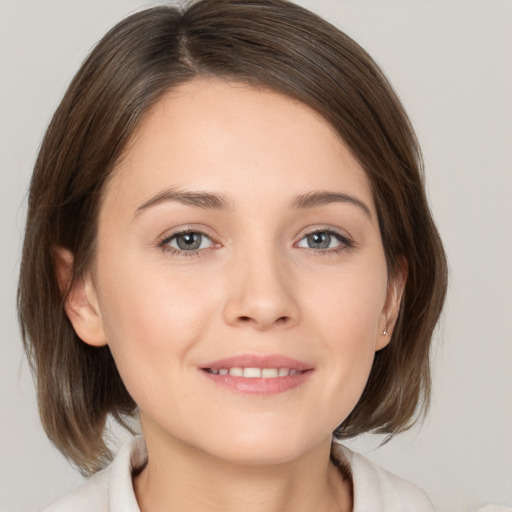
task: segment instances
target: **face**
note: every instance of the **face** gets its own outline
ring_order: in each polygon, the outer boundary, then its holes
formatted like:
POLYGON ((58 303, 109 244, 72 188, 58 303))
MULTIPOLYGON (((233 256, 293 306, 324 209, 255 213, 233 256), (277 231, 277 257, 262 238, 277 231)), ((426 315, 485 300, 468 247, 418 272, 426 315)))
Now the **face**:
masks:
POLYGON ((204 79, 189 83, 168 93, 143 120, 106 188, 100 213, 96 258, 85 287, 90 319, 73 321, 82 340, 94 345, 108 343, 127 389, 138 404, 146 436, 154 435, 227 460, 254 463, 288 461, 325 442, 358 402, 369 374, 375 351, 385 346, 398 304, 388 278, 375 207, 366 175, 325 119, 305 105, 278 94, 244 85, 204 79))

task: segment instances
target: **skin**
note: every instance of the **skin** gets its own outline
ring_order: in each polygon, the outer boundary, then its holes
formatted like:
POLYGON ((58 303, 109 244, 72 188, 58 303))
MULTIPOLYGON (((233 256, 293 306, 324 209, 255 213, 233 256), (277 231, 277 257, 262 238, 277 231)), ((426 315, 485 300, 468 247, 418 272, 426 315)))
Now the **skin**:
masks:
MULTIPOLYGON (((329 461, 331 434, 356 405, 368 377, 375 352, 387 344, 396 319, 403 283, 389 279, 374 203, 367 176, 327 122, 307 106, 272 91, 212 79, 198 79, 172 91, 162 98, 142 121, 106 187, 100 213, 95 261, 89 273, 75 285, 65 308, 81 340, 97 347, 108 343, 126 387, 138 405, 149 456, 148 466, 134 480, 134 487, 141 510, 254 511, 352 510, 351 485, 329 461), (243 354, 257 355, 280 354, 305 362, 311 369, 305 382, 282 393, 247 393, 216 384, 201 368, 211 361, 243 354), (230 208, 203 208, 173 200, 153 201, 160 194, 170 189, 221 194, 230 202, 230 208), (305 208, 290 208, 293 198, 314 191, 341 193, 353 198, 305 208), (206 233, 197 253, 177 252, 176 229, 206 233), (326 247, 311 246, 311 234, 335 231, 326 247)), ((73 256, 61 249, 57 262, 62 281, 69 277, 73 256)))

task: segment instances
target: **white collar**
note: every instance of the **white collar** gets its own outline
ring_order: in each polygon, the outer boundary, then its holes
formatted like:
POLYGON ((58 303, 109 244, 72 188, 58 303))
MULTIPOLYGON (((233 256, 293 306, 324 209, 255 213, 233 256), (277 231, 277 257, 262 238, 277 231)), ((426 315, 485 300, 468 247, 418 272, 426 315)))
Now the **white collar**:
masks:
MULTIPOLYGON (((133 487, 133 473, 139 471, 146 465, 148 458, 145 441, 142 436, 136 436, 123 446, 114 460, 106 469, 96 474, 62 500, 41 512, 91 512, 140 512, 133 487)), ((353 482, 354 496, 353 512, 434 512, 432 505, 424 493, 413 485, 381 468, 369 460, 334 440, 332 447, 332 458, 338 465, 351 473, 353 482)))

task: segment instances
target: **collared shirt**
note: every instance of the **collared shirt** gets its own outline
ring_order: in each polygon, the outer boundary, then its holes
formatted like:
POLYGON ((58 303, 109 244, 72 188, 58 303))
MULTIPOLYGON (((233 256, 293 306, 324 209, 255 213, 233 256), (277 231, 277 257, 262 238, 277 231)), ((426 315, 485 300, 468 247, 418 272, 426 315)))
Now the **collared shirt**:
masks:
MULTIPOLYGON (((140 512, 132 485, 132 474, 145 466, 147 462, 147 451, 143 436, 137 436, 123 446, 114 460, 107 468, 96 474, 57 503, 44 509, 43 512, 140 512)), ((337 443, 333 443, 332 452, 333 460, 348 467, 352 477, 354 493, 354 505, 353 512, 434 512, 433 506, 423 491, 406 481, 383 469, 364 457, 337 443)))

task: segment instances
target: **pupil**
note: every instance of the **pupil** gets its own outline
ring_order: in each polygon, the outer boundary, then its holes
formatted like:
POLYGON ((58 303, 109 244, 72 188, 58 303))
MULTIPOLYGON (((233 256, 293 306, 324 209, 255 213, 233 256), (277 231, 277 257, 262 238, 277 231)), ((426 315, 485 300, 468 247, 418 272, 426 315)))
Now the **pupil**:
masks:
POLYGON ((180 249, 187 250, 191 250, 198 249, 201 244, 201 235, 197 233, 185 233, 177 237, 177 244, 180 249))
POLYGON ((323 233, 316 233, 309 235, 308 240, 309 246, 312 248, 328 248, 330 244, 331 236, 327 233, 321 232, 323 233))

